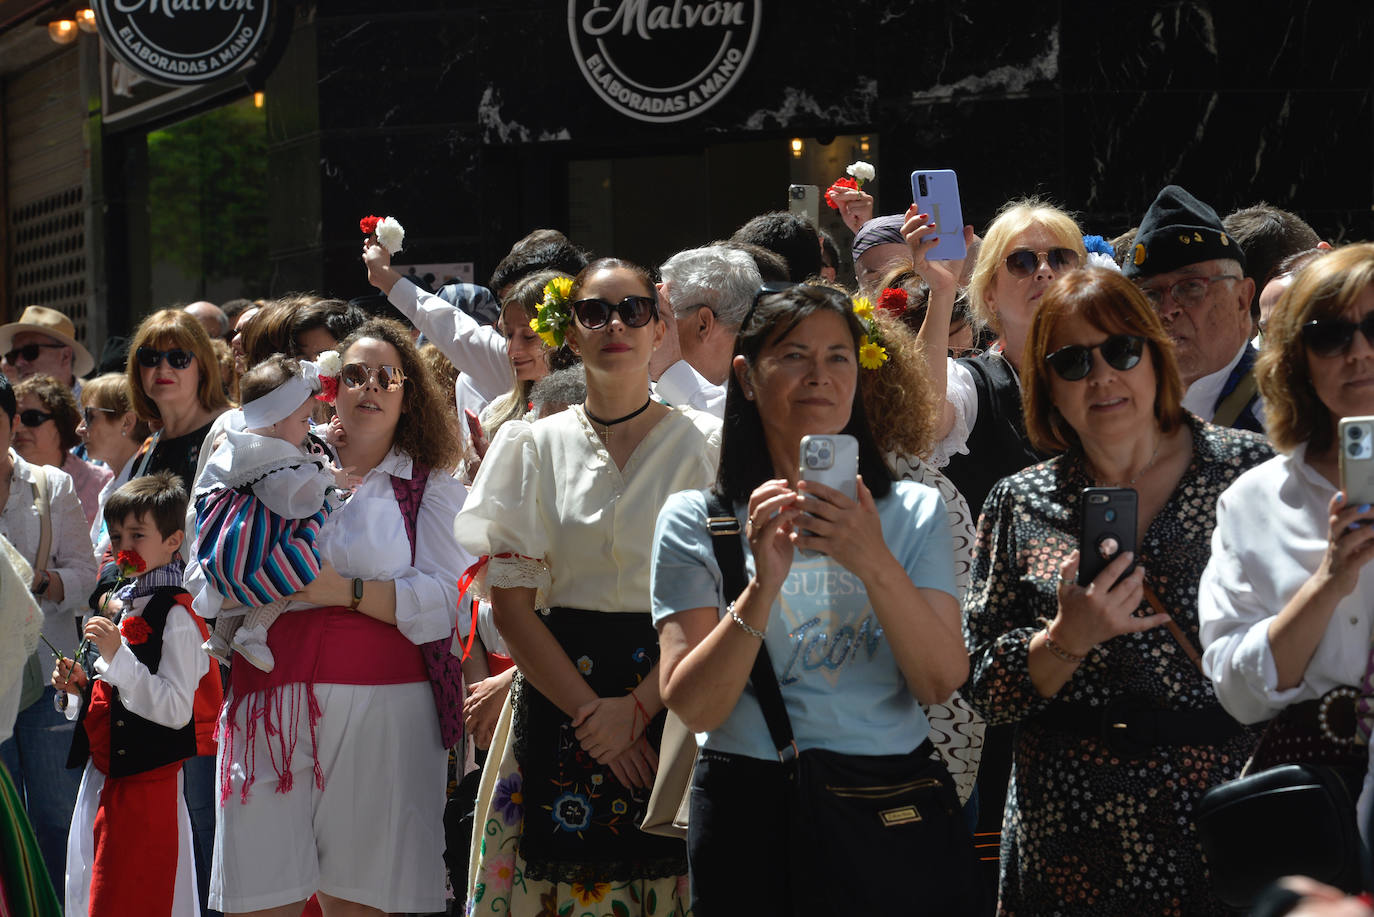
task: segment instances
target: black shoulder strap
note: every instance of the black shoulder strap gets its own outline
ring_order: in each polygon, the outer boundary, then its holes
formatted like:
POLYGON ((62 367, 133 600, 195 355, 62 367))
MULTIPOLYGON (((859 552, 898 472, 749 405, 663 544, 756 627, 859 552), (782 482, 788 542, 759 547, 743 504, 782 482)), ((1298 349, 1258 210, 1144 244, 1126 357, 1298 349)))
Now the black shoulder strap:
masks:
MULTIPOLYGON (((712 489, 705 492, 707 512, 707 527, 712 536, 713 549, 722 574, 725 595, 738 598, 747 584, 743 551, 740 541, 740 525, 734 513, 712 489)), ((766 645, 761 644, 750 675, 772 741, 782 763, 795 762, 797 750, 781 692, 766 645)))

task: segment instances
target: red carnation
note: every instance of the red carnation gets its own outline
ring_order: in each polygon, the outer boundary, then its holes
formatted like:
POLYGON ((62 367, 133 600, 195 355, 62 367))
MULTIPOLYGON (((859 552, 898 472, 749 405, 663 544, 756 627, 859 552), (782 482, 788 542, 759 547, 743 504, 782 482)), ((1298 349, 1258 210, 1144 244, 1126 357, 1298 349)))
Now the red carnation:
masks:
POLYGON ((845 177, 837 180, 828 188, 825 196, 825 200, 828 206, 832 209, 839 210, 839 206, 835 204, 829 195, 828 191, 860 190, 858 182, 853 177, 845 177))
POLYGON ((116 557, 116 563, 121 576, 128 577, 143 573, 146 569, 146 563, 137 552, 129 550, 120 550, 116 557))
POLYGON ((153 629, 142 617, 131 616, 125 617, 120 626, 120 631, 126 641, 131 645, 139 645, 145 643, 151 635, 153 629))
POLYGON ((881 293, 878 300, 879 308, 900 316, 908 307, 908 294, 905 290, 898 288, 886 288, 881 293))
POLYGON ((334 404, 337 396, 339 382, 338 378, 329 376, 320 376, 319 380, 321 387, 321 391, 314 396, 316 399, 328 404, 334 404))
POLYGON ((365 236, 375 234, 377 224, 383 219, 374 215, 370 215, 360 219, 360 229, 365 236))

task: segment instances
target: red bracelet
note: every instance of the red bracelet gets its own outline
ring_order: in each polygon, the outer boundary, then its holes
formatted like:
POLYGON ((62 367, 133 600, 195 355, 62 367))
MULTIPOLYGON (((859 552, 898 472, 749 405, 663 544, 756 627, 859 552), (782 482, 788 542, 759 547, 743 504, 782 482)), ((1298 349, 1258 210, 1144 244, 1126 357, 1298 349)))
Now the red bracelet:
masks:
MULTIPOLYGON (((635 692, 631 691, 629 693, 635 704, 639 715, 644 716, 644 730, 647 731, 651 718, 643 706, 635 692)), ((631 741, 635 740, 638 736, 635 728, 638 721, 637 715, 632 721, 631 737, 631 741)))

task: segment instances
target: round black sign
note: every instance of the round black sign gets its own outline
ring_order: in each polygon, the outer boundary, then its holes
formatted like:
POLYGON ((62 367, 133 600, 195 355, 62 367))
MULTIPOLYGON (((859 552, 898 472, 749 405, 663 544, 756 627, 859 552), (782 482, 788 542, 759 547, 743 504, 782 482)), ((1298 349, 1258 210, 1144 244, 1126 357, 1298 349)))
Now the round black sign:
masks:
POLYGON ((753 54, 760 27, 763 0, 569 0, 568 24, 571 46, 581 72, 604 102, 629 117, 652 122, 671 122, 691 118, 718 102, 738 81, 753 54))
POLYGON ((109 50, 133 70, 156 82, 181 85, 216 81, 247 63, 263 41, 269 23, 272 0, 97 0, 95 7, 100 31, 109 50))

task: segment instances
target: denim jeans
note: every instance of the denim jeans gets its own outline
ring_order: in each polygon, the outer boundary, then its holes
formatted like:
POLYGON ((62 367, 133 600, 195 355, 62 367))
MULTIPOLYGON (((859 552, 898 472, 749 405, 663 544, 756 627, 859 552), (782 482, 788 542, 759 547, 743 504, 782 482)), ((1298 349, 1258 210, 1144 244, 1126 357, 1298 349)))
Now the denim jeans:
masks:
POLYGON ((75 728, 54 706, 56 690, 47 686, 40 698, 17 715, 13 737, 0 744, 0 757, 9 771, 17 790, 23 799, 54 888, 65 889, 66 845, 82 773, 81 768, 67 769, 66 764, 75 728))
POLYGON ((219 917, 219 912, 208 909, 208 893, 213 852, 216 812, 216 757, 212 755, 192 757, 183 763, 184 793, 191 821, 195 858, 197 886, 202 914, 208 917, 219 917))

